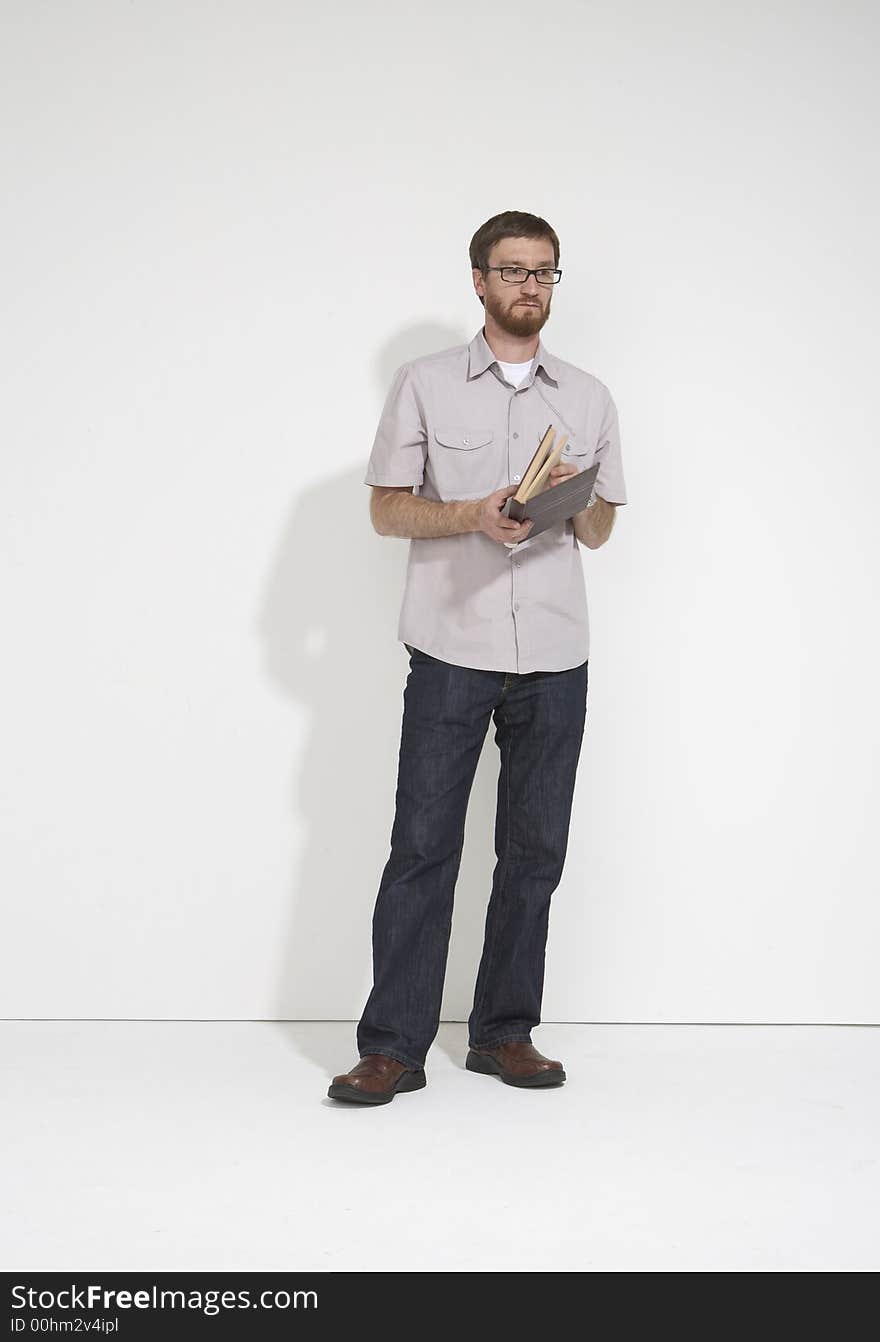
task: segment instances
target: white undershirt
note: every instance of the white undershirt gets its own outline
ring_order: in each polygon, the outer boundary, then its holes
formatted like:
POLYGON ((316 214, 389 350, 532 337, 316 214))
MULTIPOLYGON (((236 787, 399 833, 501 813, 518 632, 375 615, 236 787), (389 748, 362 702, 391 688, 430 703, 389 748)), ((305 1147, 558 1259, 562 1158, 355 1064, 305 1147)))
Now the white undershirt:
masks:
POLYGON ((518 387, 528 374, 534 359, 529 359, 528 361, 519 363, 504 362, 498 359, 497 361, 507 381, 518 387))

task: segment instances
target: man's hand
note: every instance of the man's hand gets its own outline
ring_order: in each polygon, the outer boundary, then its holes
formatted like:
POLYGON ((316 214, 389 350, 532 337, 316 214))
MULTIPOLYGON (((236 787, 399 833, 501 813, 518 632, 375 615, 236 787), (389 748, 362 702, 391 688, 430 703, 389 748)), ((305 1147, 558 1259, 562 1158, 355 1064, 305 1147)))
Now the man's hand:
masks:
POLYGON ((495 491, 478 502, 478 529, 495 541, 511 545, 523 540, 528 536, 533 524, 532 519, 519 522, 503 515, 501 511, 507 498, 516 493, 520 486, 515 484, 495 491))
POLYGON ((560 483, 562 479, 568 476, 579 473, 577 467, 571 463, 564 463, 560 462, 550 470, 550 486, 552 487, 560 483))

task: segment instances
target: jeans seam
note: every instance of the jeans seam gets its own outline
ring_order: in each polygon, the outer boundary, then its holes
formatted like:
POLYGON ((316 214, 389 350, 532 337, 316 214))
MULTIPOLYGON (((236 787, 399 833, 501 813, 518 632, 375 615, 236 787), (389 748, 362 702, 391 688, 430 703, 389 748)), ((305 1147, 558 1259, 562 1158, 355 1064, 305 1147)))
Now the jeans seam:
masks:
POLYGON ((506 829, 506 844, 501 866, 501 872, 499 884, 497 916, 493 927, 483 986, 479 1002, 475 1007, 474 1014, 478 1019, 483 1006, 491 978, 491 972, 495 955, 497 928, 507 885, 509 866, 509 858, 512 836, 510 800, 510 778, 512 770, 513 745, 515 733, 512 729, 510 735, 505 787, 506 829))

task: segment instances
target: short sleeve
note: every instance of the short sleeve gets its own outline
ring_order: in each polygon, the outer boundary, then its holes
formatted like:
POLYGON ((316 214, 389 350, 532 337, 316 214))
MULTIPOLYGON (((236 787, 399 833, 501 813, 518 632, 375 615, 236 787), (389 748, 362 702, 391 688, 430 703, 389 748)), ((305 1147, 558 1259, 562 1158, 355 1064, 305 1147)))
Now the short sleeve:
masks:
POLYGON ((623 471, 618 417, 618 413, 613 399, 606 389, 607 400, 603 415, 594 459, 600 463, 594 485, 595 493, 609 503, 625 504, 627 500, 623 471))
POLYGON ((364 484, 396 487, 420 485, 423 481, 427 447, 427 435, 413 380, 411 364, 405 363, 395 371, 380 418, 364 478, 364 484))

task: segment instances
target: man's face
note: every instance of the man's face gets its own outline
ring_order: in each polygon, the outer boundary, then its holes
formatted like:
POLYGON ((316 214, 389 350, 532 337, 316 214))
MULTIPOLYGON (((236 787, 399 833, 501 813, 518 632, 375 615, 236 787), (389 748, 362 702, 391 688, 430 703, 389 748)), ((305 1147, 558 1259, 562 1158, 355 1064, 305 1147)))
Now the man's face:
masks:
MULTIPOLYGON (((484 277, 478 269, 473 274, 476 292, 484 297, 486 311, 503 331, 516 336, 530 336, 540 331, 549 318, 553 285, 538 284, 535 276, 531 274, 523 284, 504 281, 497 270, 490 270, 484 277)), ((515 265, 530 269, 555 268, 555 261, 552 246, 547 239, 505 238, 494 244, 490 252, 489 267, 515 265)))

